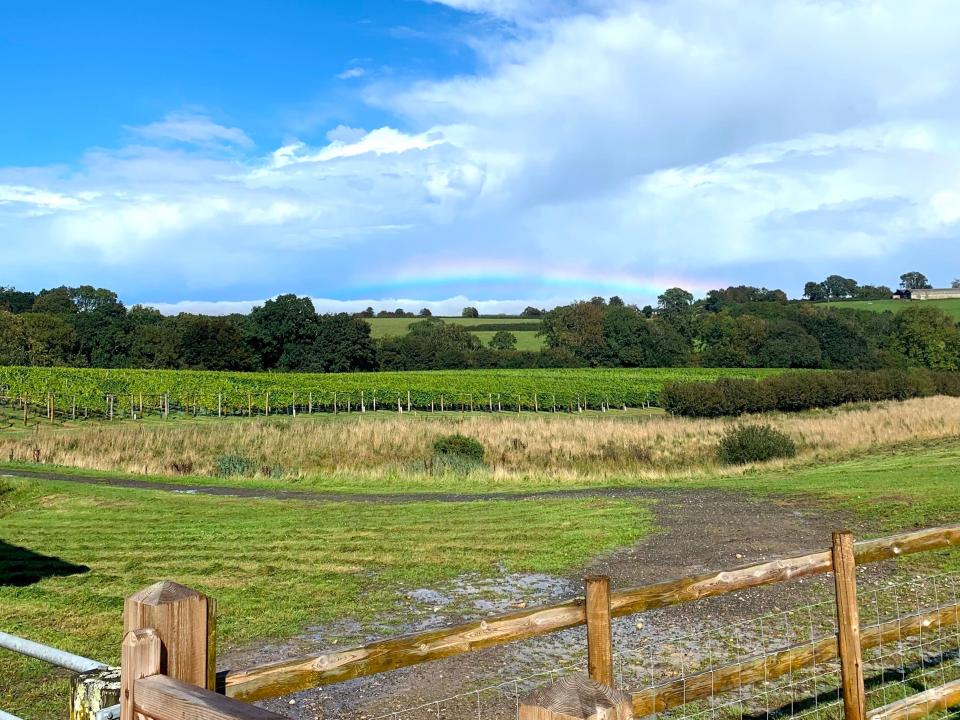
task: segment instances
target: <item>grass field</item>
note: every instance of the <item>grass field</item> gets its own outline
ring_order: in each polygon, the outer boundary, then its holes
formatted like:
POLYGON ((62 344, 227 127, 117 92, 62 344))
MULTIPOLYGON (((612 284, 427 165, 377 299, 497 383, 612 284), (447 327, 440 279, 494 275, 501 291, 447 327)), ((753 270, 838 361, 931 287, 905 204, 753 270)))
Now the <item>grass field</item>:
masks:
MULTIPOLYGON (((540 328, 540 320, 536 318, 483 318, 441 317, 445 323, 461 325, 467 328, 487 346, 496 331, 495 326, 502 326, 517 337, 517 350, 539 350, 545 346, 544 339, 537 334, 540 328)), ((410 324, 423 318, 370 318, 366 320, 371 325, 371 334, 373 338, 393 337, 405 335, 410 324)))
POLYGON ((939 308, 949 315, 956 321, 960 321, 960 299, 927 300, 919 301, 905 301, 889 299, 883 300, 866 300, 846 301, 831 303, 832 306, 880 312, 888 311, 899 312, 908 307, 915 306, 931 306, 939 308))
MULTIPOLYGON (((0 629, 113 663, 120 640, 119 613, 123 597, 161 578, 170 578, 216 596, 220 605, 219 634, 223 651, 255 641, 284 638, 337 619, 387 620, 382 635, 400 632, 389 625, 410 589, 435 587, 470 572, 489 578, 512 572, 571 573, 605 551, 637 542, 655 529, 653 500, 607 497, 519 500, 380 502, 247 499, 0 477, 0 629)), ((694 421, 635 413, 502 417, 412 414, 220 420, 209 418, 41 425, 0 430, 0 460, 9 461, 11 450, 38 447, 66 464, 82 465, 79 455, 139 473, 145 456, 192 455, 198 468, 224 450, 263 453, 264 458, 306 467, 306 458, 341 470, 248 477, 179 476, 177 482, 369 493, 434 490, 452 492, 618 486, 695 490, 723 488, 792 505, 849 511, 860 533, 883 533, 958 521, 960 507, 955 473, 960 465, 960 399, 927 399, 763 418, 789 432, 802 446, 797 460, 740 468, 723 468, 704 461, 729 420, 694 421), (454 429, 479 437, 516 465, 516 473, 493 470, 432 475, 411 470, 409 453, 421 452, 435 434, 454 429), (381 454, 389 459, 381 472, 361 472, 381 454), (696 462, 673 467, 664 459, 686 455, 696 462), (630 449, 649 446, 657 451, 648 455, 630 449)), ((61 717, 68 681, 42 664, 0 651, 0 707, 29 719, 61 717)), ((957 552, 940 552, 908 560, 917 571, 960 570, 957 552)), ((159 473, 146 479, 170 479, 159 473)))
MULTIPOLYGON (((171 578, 216 596, 220 604, 218 635, 227 646, 257 638, 290 636, 305 625, 344 616, 371 617, 397 601, 400 589, 424 586, 471 571, 491 575, 501 571, 560 572, 577 566, 593 554, 634 541, 650 529, 649 513, 642 503, 623 501, 539 501, 533 514, 528 503, 313 504, 305 502, 230 499, 54 484, 40 485, 0 478, 0 628, 105 661, 116 662, 121 638, 119 616, 123 597, 161 578, 171 578), (80 574, 46 578, 21 588, 4 582, 27 554, 24 549, 90 569, 80 574)), ((0 650, 0 707, 28 718, 62 716, 67 683, 52 681, 47 667, 0 650)))
MULTIPOLYGON (((349 503, 321 506, 299 501, 245 500, 4 479, 0 496, 0 564, 16 563, 21 548, 89 568, 86 573, 46 578, 24 587, 0 584, 0 628, 113 662, 120 640, 118 617, 123 597, 160 577, 169 577, 218 596, 221 610, 219 632, 225 647, 257 638, 288 636, 305 625, 341 616, 360 617, 380 612, 397 602, 402 589, 425 586, 470 571, 491 574, 512 570, 562 572, 605 550, 637 540, 651 529, 649 509, 643 502, 621 500, 559 501, 537 500, 534 514, 527 502, 427 503, 388 505, 349 503)), ((954 476, 960 460, 960 442, 954 440, 897 449, 832 465, 815 464, 786 471, 760 471, 734 478, 660 481, 669 485, 734 487, 748 493, 817 496, 830 506, 850 509, 876 532, 954 521, 960 511, 954 476)), ((67 684, 40 664, 0 652, 0 706, 29 718, 59 716, 67 684)), ((955 570, 955 553, 938 553, 932 562, 955 570)))
MULTIPOLYGON (((0 433, 0 460, 38 468, 54 466, 127 473, 133 476, 266 487, 345 491, 513 490, 525 488, 635 482, 639 479, 657 479, 677 474, 708 475, 722 470, 714 452, 725 430, 747 420, 671 418, 655 410, 579 414, 527 413, 482 414, 378 413, 219 420, 211 418, 47 424, 24 428, 13 415, 0 433), (485 466, 453 472, 432 465, 434 439, 456 431, 479 440, 485 449, 485 466)), ((935 397, 870 405, 847 406, 812 412, 769 415, 762 419, 790 435, 799 447, 796 463, 834 460, 869 449, 960 436, 960 398, 935 397)))

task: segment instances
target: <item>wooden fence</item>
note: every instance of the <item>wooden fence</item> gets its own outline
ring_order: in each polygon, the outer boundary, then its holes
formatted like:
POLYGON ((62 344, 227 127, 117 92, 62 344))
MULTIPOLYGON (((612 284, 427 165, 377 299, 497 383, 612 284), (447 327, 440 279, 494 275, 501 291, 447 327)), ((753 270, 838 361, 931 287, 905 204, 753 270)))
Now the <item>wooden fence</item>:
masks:
MULTIPOLYGON (((754 682, 763 682, 814 664, 839 658, 845 720, 911 720, 960 701, 960 680, 913 696, 868 713, 866 709, 861 650, 923 632, 926 627, 960 626, 960 605, 951 605, 861 630, 857 608, 856 566, 912 554, 960 545, 960 525, 918 531, 856 543, 849 532, 834 533, 832 548, 802 555, 611 592, 608 577, 587 577, 585 597, 463 624, 375 642, 349 649, 216 675, 216 602, 210 597, 165 580, 125 600, 120 702, 122 720, 132 720, 135 714, 161 720, 279 717, 246 703, 266 699, 586 625, 589 683, 568 683, 549 695, 539 694, 521 705, 521 715, 531 719, 570 715, 572 705, 594 708, 583 717, 592 716, 601 706, 609 709, 605 716, 623 718, 623 705, 609 687, 613 682, 611 618, 756 587, 833 572, 838 636, 755 657, 632 694, 626 703, 634 718, 661 712, 754 682)), ((84 713, 75 711, 71 716, 82 720, 84 713)))

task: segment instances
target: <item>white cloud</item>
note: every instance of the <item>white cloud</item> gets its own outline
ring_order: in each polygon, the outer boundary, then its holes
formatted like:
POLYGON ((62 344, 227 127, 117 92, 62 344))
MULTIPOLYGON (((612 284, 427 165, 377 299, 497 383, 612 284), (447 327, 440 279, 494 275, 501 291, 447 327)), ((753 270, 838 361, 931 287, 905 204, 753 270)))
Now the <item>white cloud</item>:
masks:
POLYGON ((350 67, 338 74, 336 79, 344 80, 355 79, 363 77, 366 75, 366 70, 361 67, 350 67))
POLYGON ((168 140, 201 145, 218 144, 222 143, 251 148, 253 142, 243 130, 218 124, 208 116, 186 112, 169 113, 163 120, 130 129, 138 135, 151 140, 168 140))
MULTIPOLYGON (((750 3, 747 10, 733 0, 529 2, 506 0, 443 0, 450 7, 499 19, 470 42, 481 58, 475 74, 404 85, 371 84, 363 97, 393 119, 379 128, 332 127, 321 145, 294 141, 258 154, 246 133, 200 114, 176 113, 137 130, 137 145, 88 153, 81 168, 0 169, 0 243, 17 243, 10 271, 52 285, 78 265, 134 287, 203 294, 254 287, 260 296, 283 291, 385 298, 387 292, 415 298, 469 296, 473 305, 491 297, 560 298, 551 284, 459 272, 493 259, 564 275, 571 267, 584 278, 679 276, 677 281, 788 282, 792 291, 826 266, 849 273, 868 260, 895 278, 898 259, 936 246, 941 267, 960 262, 960 120, 960 7, 947 0, 906 5, 895 1, 750 3), (425 280, 404 269, 438 262, 452 268, 446 276, 425 280)), ((383 300, 417 310, 426 300, 383 300)))

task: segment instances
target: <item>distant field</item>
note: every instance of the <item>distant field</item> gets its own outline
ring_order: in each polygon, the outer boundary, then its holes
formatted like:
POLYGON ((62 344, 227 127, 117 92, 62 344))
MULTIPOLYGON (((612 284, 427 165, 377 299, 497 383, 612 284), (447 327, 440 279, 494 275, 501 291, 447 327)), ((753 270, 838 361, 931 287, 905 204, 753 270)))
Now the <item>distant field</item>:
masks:
POLYGON ((960 299, 928 300, 906 301, 887 299, 885 300, 868 300, 846 301, 831 304, 842 307, 879 312, 889 311, 898 312, 908 307, 919 305, 936 307, 944 311, 956 321, 960 321, 960 299))
MULTIPOLYGON (((461 325, 468 328, 473 334, 477 335, 486 347, 496 331, 503 329, 513 333, 517 338, 517 350, 540 350, 544 345, 543 338, 537 336, 541 321, 536 318, 484 318, 443 317, 439 318, 446 323, 461 325)), ((372 337, 377 338, 405 335, 411 323, 421 320, 423 318, 371 318, 366 320, 371 325, 372 337)))

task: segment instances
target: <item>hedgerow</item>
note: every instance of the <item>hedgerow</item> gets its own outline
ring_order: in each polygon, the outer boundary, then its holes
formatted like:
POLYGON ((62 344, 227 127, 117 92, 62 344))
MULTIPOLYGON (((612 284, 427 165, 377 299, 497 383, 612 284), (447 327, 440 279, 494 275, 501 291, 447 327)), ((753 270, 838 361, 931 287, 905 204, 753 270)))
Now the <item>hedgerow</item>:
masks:
POLYGON ((897 400, 938 395, 960 396, 960 372, 913 370, 841 371, 785 374, 758 379, 719 378, 712 382, 666 382, 660 394, 660 405, 671 414, 692 417, 715 417, 779 411, 789 412, 809 409, 832 407, 854 402, 897 400))

